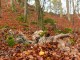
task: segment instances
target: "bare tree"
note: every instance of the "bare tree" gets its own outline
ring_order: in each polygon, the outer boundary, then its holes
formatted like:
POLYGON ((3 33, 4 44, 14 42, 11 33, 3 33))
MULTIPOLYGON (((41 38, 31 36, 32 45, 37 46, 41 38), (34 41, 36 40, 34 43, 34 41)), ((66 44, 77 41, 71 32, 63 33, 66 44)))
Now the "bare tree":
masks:
POLYGON ((60 17, 62 17, 63 13, 62 4, 61 0, 60 1, 60 17))
POLYGON ((28 23, 27 17, 28 15, 28 3, 27 5, 28 0, 24 0, 24 22, 26 23, 27 22, 28 23))
POLYGON ((40 25, 43 30, 43 8, 41 8, 40 1, 41 0, 35 0, 35 3, 38 16, 38 21, 39 27, 40 25))
POLYGON ((16 11, 15 4, 14 5, 14 0, 10 0, 11 4, 12 11, 16 11))
POLYGON ((77 0, 77 12, 79 15, 79 8, 80 0, 77 0))
POLYGON ((68 20, 70 21, 70 17, 69 6, 69 0, 66 0, 66 1, 67 13, 68 20))
POLYGON ((1 17, 1 0, 0 1, 0 19, 1 17))
POLYGON ((72 0, 73 8, 73 14, 75 14, 75 9, 74 0, 72 0))

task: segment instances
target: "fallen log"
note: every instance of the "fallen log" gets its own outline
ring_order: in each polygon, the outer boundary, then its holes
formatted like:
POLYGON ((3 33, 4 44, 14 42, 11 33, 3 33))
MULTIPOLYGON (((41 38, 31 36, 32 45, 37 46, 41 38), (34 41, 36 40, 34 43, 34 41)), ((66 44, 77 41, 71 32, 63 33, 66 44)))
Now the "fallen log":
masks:
POLYGON ((38 44, 43 44, 49 42, 58 42, 56 41, 60 38, 70 37, 70 36, 69 32, 68 34, 61 34, 54 36, 46 37, 42 37, 39 39, 38 44))
POLYGON ((54 41, 55 41, 60 38, 63 38, 70 37, 71 34, 69 33, 67 34, 61 34, 54 36, 54 41))
POLYGON ((48 42, 57 42, 57 40, 61 38, 70 37, 70 36, 69 32, 68 34, 61 34, 53 36, 46 37, 44 36, 39 38, 39 39, 31 41, 32 40, 28 40, 24 34, 20 33, 22 36, 22 38, 25 40, 19 39, 16 41, 24 41, 24 43, 35 44, 44 44, 48 42), (37 40, 38 40, 38 41, 37 42, 37 40))

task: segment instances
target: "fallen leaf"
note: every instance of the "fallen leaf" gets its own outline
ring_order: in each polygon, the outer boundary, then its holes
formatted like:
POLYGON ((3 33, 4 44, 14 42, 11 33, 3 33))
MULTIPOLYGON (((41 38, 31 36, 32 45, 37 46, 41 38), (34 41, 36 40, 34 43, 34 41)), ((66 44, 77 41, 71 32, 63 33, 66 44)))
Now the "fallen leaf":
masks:
POLYGON ((41 56, 45 54, 45 52, 41 50, 39 53, 40 57, 41 56))

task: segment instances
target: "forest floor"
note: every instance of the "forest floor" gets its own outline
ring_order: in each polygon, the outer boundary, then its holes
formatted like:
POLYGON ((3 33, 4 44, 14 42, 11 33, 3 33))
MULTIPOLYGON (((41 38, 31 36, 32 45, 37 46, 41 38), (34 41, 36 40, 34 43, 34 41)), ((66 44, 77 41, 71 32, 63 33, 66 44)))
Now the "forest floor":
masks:
MULTIPOLYGON (((24 23, 21 22, 17 20, 17 17, 21 15, 23 12, 23 8, 19 8, 21 7, 17 5, 16 10, 17 8, 17 12, 15 12, 11 11, 10 7, 8 4, 8 8, 5 3, 7 3, 3 0, 2 1, 2 18, 0 18, 0 41, 1 39, 0 44, 0 60, 80 60, 80 20, 76 15, 72 17, 72 20, 74 20, 74 26, 70 20, 69 22, 65 16, 61 18, 60 19, 59 15, 49 14, 51 13, 45 13, 44 19, 45 18, 49 18, 53 19, 57 21, 57 24, 58 28, 62 29, 63 30, 65 28, 73 28, 71 29, 75 28, 75 35, 75 37, 73 37, 74 36, 73 34, 71 38, 66 38, 70 40, 72 38, 76 38, 75 39, 75 44, 73 45, 69 45, 69 48, 64 48, 68 50, 66 51, 64 51, 58 47, 59 43, 57 42, 53 42, 47 43, 43 45, 32 45, 32 44, 28 46, 27 46, 20 44, 16 44, 16 45, 12 47, 8 46, 8 44, 4 41, 6 40, 2 41, 2 40, 6 38, 6 35, 4 35, 8 32, 6 30, 4 33, 2 29, 5 27, 8 27, 13 30, 15 31, 16 30, 18 32, 23 32, 28 39, 31 40, 33 39, 31 37, 34 31, 35 32, 37 30, 39 30, 39 28, 34 25, 30 24, 29 27, 24 23), (23 30, 25 29, 27 29, 25 28, 29 28, 28 32, 27 30, 23 30)), ((32 13, 29 16, 29 21, 33 21, 36 20, 37 17, 35 16, 37 16, 35 11, 33 9, 28 13, 32 13)), ((51 35, 54 35, 55 34, 53 30, 52 32, 50 31, 49 31, 51 35)), ((30 9, 33 7, 29 8, 30 9)), ((65 40, 66 40, 66 39, 62 39, 65 40)), ((16 34, 17 36, 17 33, 16 34)))

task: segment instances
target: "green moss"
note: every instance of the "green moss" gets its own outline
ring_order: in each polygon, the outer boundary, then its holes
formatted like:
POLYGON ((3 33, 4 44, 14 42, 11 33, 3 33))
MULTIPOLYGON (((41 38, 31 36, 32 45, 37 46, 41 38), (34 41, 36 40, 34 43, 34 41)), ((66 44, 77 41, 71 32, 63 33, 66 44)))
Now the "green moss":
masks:
POLYGON ((26 42, 25 41, 24 46, 26 46, 26 47, 30 45, 30 44, 26 42))
POLYGON ((22 22, 24 22, 24 17, 25 16, 21 15, 17 17, 17 21, 18 20, 22 22))
POLYGON ((65 33, 72 33, 74 31, 70 28, 65 28, 65 33))
POLYGON ((44 31, 38 35, 40 35, 40 37, 44 36, 47 32, 48 31, 44 31))
POLYGON ((53 31, 57 34, 64 33, 63 31, 59 29, 56 29, 53 31))
POLYGON ((71 45, 74 45, 75 44, 75 40, 74 39, 70 39, 70 41, 69 41, 71 45))
POLYGON ((44 23, 45 25, 49 23, 52 25, 55 25, 56 23, 56 21, 50 18, 48 18, 44 20, 44 23))
POLYGON ((10 35, 7 39, 7 42, 10 47, 13 47, 15 44, 14 38, 11 36, 10 35))
POLYGON ((29 28, 25 28, 22 30, 29 31, 29 28))
POLYGON ((37 22, 33 21, 30 23, 33 24, 37 25, 37 22))
POLYGON ((68 33, 72 33, 74 31, 70 28, 66 28, 63 30, 57 29, 53 30, 56 32, 54 33, 60 33, 58 34, 62 33, 64 34, 68 33))
POLYGON ((5 24, 6 25, 0 26, 0 29, 5 28, 9 28, 9 26, 5 24))
POLYGON ((43 27, 43 31, 47 31, 48 29, 49 28, 43 27))

